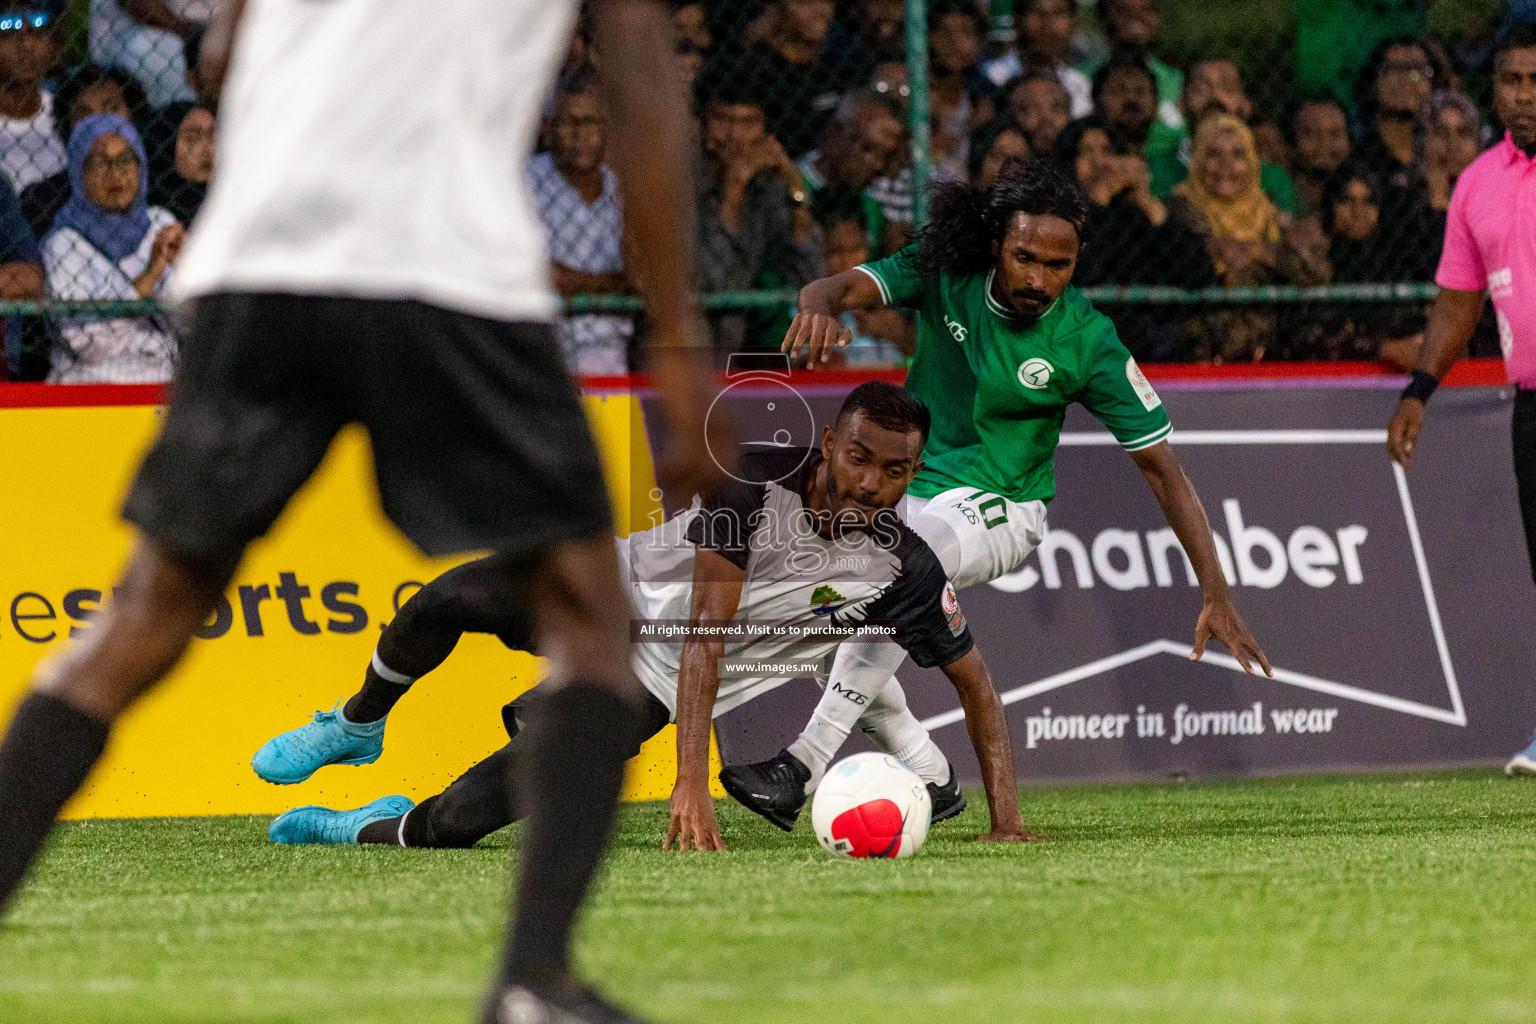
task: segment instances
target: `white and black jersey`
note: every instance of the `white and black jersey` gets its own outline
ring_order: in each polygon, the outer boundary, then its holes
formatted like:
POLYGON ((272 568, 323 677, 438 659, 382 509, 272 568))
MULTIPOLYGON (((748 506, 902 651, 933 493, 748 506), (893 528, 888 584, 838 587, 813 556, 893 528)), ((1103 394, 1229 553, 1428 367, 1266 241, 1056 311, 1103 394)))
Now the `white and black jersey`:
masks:
POLYGON ((250 0, 242 18, 219 114, 219 167, 179 265, 175 290, 181 298, 226 291, 421 300, 444 308, 500 320, 553 321, 558 308, 548 280, 543 234, 522 184, 521 169, 531 149, 540 112, 575 23, 576 0, 250 0))
MULTIPOLYGON (((822 457, 818 450, 797 448, 744 456, 735 477, 686 511, 651 530, 633 534, 621 545, 636 618, 633 666, 642 683, 675 714, 677 679, 684 640, 660 636, 653 627, 686 622, 690 616, 694 554, 700 547, 715 551, 744 570, 745 579, 734 623, 744 635, 726 640, 725 659, 738 662, 795 660, 820 663, 815 674, 825 676, 838 644, 860 625, 880 629, 924 667, 949 665, 969 652, 974 642, 936 554, 892 512, 881 513, 869 529, 828 537, 817 531, 805 498, 822 457)), ((787 680, 783 675, 723 676, 714 714, 724 713, 787 680)))

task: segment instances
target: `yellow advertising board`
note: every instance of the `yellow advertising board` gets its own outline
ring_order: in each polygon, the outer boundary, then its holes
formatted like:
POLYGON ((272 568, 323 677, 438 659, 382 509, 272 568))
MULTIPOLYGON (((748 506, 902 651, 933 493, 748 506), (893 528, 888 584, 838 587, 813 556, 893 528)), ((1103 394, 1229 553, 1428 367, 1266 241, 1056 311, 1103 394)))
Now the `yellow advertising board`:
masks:
MULTIPOLYGON (((174 675, 123 719, 100 766, 66 812, 71 818, 273 813, 306 803, 348 808, 392 792, 425 799, 505 742, 499 708, 539 679, 538 660, 509 651, 491 636, 467 635, 443 667, 416 684, 391 717, 384 754, 373 766, 326 768, 301 785, 278 787, 260 781, 248 763, 263 741, 356 692, 381 629, 413 590, 455 562, 424 559, 383 516, 375 494, 367 436, 354 428, 338 438, 324 463, 269 535, 252 547, 219 609, 174 675)), ((117 517, 119 503, 162 414, 155 406, 133 405, 65 408, 0 408, 0 433, 7 455, 0 478, 0 508, 6 513, 0 572, 0 716, 8 718, 39 660, 55 655, 86 629, 124 562, 133 534, 117 517)), ((622 393, 584 398, 602 451, 620 530, 648 522, 658 508, 638 400, 622 393)), ((627 799, 662 799, 670 793, 675 764, 672 728, 649 742, 629 768, 627 799)))

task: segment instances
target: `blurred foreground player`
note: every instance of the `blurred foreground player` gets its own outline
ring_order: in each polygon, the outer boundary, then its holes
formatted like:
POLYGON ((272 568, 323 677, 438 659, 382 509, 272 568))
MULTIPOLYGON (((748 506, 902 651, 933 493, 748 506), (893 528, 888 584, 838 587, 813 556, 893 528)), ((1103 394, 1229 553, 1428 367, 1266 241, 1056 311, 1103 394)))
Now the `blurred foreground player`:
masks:
MULTIPOLYGON (((1493 300, 1508 380, 1517 387, 1512 416, 1512 451, 1518 495, 1532 573, 1536 578, 1536 246, 1536 210, 1526 201, 1536 175, 1536 25, 1515 22, 1500 38, 1495 53, 1494 101, 1499 120, 1507 129, 1504 140, 1483 153, 1457 179, 1447 214, 1446 234, 1435 281, 1441 288, 1429 316, 1417 364, 1388 425, 1388 454, 1406 470, 1423 426, 1425 406, 1441 378, 1465 351, 1482 315, 1486 296, 1493 300)), ((1506 774, 1536 775, 1536 736, 1506 764, 1506 774)))
MULTIPOLYGON (((852 391, 819 451, 796 448, 745 454, 736 477, 672 520, 617 541, 628 574, 637 639, 631 661, 649 696, 631 752, 675 718, 681 726, 690 709, 682 694, 704 704, 700 724, 707 763, 708 720, 768 692, 788 679, 759 671, 720 679, 717 661, 797 660, 829 664, 839 636, 827 630, 864 622, 900 623, 900 642, 920 664, 942 666, 968 707, 993 693, 991 678, 957 607, 933 552, 891 513, 917 469, 929 415, 920 402, 898 385, 871 381, 852 391), (818 631, 799 641, 763 636, 721 643, 719 653, 693 657, 687 638, 646 639, 643 626, 667 627, 684 621, 770 624, 818 631), (852 573, 843 567, 867 558, 869 571, 852 573)), ((324 764, 367 764, 380 756, 387 715, 413 682, 441 665, 464 632, 494 632, 511 649, 527 649, 527 636, 506 632, 503 586, 493 557, 456 567, 415 593, 384 630, 361 689, 343 707, 266 743, 252 763, 267 782, 300 783, 324 764)), ((352 811, 303 806, 280 816, 270 826, 273 840, 286 843, 373 843, 417 847, 466 848, 527 813, 511 780, 526 769, 527 734, 521 726, 546 698, 542 684, 503 709, 510 742, 418 807, 402 796, 388 796, 352 811)), ((951 817, 965 808, 952 768, 907 706, 900 684, 893 682, 862 709, 858 724, 876 743, 925 779, 932 802, 932 823, 951 817)), ((994 832, 1018 830, 1018 804, 1012 785, 992 805, 994 832)), ((977 750, 980 764, 1008 754, 1005 748, 977 750)), ((693 845, 696 836, 678 826, 667 839, 693 845)), ((697 833, 699 843, 719 842, 717 829, 697 833)), ((1011 763, 992 773, 1012 775, 1011 763)))
MULTIPOLYGON (((384 511, 422 550, 434 555, 489 548, 501 557, 509 620, 531 616, 534 639, 552 664, 551 693, 528 728, 529 768, 520 781, 530 820, 508 952, 485 1021, 632 1021, 577 982, 567 965, 571 927, 606 842, 643 694, 628 668, 623 595, 598 455, 557 347, 540 230, 518 185, 545 92, 574 25, 575 0, 250 0, 233 0, 207 34, 207 65, 222 86, 221 144, 228 154, 181 263, 181 294, 196 301, 164 429, 140 470, 124 510, 141 535, 114 600, 85 641, 39 671, 0 748, 0 901, 13 893, 58 812, 98 760, 113 721, 175 666, 253 539, 264 533, 349 421, 369 429, 384 511)), ((668 11, 650 0, 605 0, 594 11, 613 129, 613 159, 627 194, 637 265, 661 346, 653 364, 678 456, 662 472, 674 485, 700 487, 716 475, 703 443, 708 382, 690 364, 695 317, 687 284, 689 224, 674 194, 688 175, 686 114, 680 90, 654 69, 672 66, 668 11)))
MULTIPOLYGON (((1070 181, 1044 163, 1034 162, 1004 173, 986 190, 956 182, 939 186, 921 241, 885 259, 806 285, 783 349, 818 363, 851 339, 840 316, 855 309, 908 308, 919 313, 916 353, 905 384, 934 410, 933 430, 905 507, 907 522, 934 550, 956 589, 995 579, 1015 569, 1044 538, 1046 505, 1055 493, 1054 456, 1068 405, 1079 402, 1106 426, 1143 474, 1188 559, 1203 594, 1191 657, 1198 660, 1212 637, 1224 644, 1246 672, 1270 665, 1235 607, 1217 556, 1204 508, 1168 442, 1172 424, 1158 396, 1116 334, 1115 325, 1072 286, 1088 204, 1070 181)), ((845 693, 871 696, 891 681, 905 654, 889 642, 850 641, 838 651, 829 686, 805 732, 778 757, 721 774, 728 791, 759 794, 747 804, 765 815, 798 811, 852 726, 845 693)), ((978 723, 966 717, 974 746, 1008 739, 977 736, 978 723)))

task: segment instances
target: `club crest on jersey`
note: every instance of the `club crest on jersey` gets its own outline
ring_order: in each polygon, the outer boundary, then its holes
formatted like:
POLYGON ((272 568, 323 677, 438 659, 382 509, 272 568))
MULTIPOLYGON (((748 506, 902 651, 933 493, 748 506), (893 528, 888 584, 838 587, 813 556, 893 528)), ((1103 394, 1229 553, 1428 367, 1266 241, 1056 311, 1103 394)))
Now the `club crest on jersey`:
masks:
POLYGON ((952 633, 957 636, 964 630, 966 625, 964 616, 959 606, 958 599, 952 584, 946 582, 941 598, 941 607, 948 619, 948 623, 952 633))
POLYGON ((1127 379, 1133 390, 1147 411, 1151 411, 1161 405, 1161 401, 1155 390, 1137 364, 1133 356, 1127 359, 1125 371, 1127 379))
POLYGON ((1022 363, 1018 368, 1017 375, 1019 381, 1026 389, 1037 390, 1045 388, 1054 370, 1053 365, 1045 359, 1039 358, 1032 358, 1022 363))
POLYGON ((830 585, 824 584, 816 587, 811 596, 810 600, 811 610, 814 615, 824 615, 829 614, 841 607, 848 599, 830 585))

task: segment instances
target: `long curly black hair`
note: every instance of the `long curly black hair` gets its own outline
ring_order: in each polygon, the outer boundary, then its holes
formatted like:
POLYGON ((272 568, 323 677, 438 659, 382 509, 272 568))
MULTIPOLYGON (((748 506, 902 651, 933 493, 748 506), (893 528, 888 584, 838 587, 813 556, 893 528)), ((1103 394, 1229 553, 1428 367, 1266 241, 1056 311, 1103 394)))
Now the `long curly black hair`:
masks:
POLYGON ((921 234, 920 265, 930 274, 942 271, 955 275, 983 273, 994 267, 993 244, 1002 240, 1015 213, 1056 216, 1071 223, 1081 237, 1088 212, 1087 202, 1070 178, 1039 159, 1006 168, 990 189, 982 190, 962 182, 943 182, 931 190, 930 221, 921 234))

